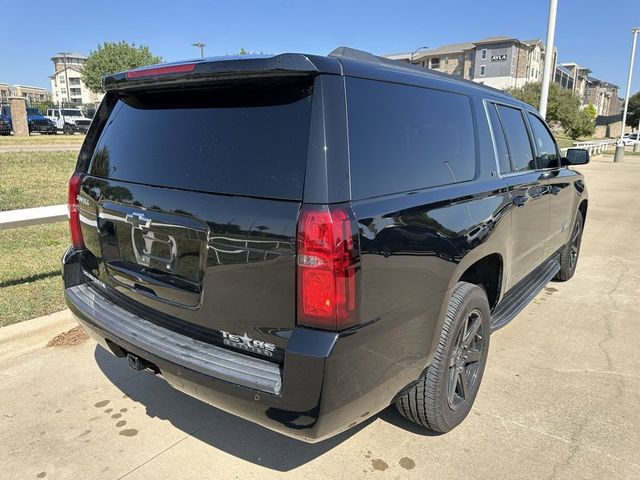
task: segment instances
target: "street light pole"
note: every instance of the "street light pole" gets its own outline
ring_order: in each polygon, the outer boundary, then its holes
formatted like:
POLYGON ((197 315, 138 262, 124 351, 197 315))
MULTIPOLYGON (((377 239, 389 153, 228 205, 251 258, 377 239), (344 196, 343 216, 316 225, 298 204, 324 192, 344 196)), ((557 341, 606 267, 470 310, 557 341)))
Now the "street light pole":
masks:
POLYGON ((638 33, 640 32, 640 28, 637 27, 632 29, 633 38, 630 62, 629 66, 625 100, 621 128, 620 139, 615 149, 614 162, 621 162, 624 158, 624 151, 625 147, 623 143, 626 120, 630 95, 631 84, 632 78, 637 38, 638 33))
POLYGON ((67 70, 67 65, 66 56, 69 52, 61 52, 57 55, 62 55, 63 59, 64 70, 65 80, 66 89, 67 103, 70 104, 70 97, 69 82, 67 70))
POLYGON ((552 70, 554 54, 554 42, 557 7, 557 0, 550 0, 546 42, 546 50, 543 71, 543 77, 541 91, 539 112, 544 119, 546 116, 549 90, 552 74, 552 70))
POLYGON ((410 62, 412 65, 413 59, 414 54, 418 52, 418 51, 423 49, 427 49, 430 47, 426 46, 422 46, 420 47, 419 47, 411 53, 410 58, 410 62))
POLYGON ((204 58, 204 48, 206 45, 205 43, 201 42, 195 42, 197 43, 193 43, 192 46, 198 47, 200 48, 200 52, 201 58, 204 58))

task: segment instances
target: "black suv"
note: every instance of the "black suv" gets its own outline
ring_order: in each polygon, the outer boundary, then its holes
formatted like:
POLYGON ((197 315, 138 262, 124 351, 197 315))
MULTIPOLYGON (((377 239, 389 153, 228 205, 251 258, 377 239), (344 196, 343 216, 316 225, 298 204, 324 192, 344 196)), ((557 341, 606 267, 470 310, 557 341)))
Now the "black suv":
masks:
POLYGON ((84 328, 104 347, 136 369, 160 374, 172 385, 218 407, 285 434, 314 442, 350 428, 395 402, 402 416, 442 433, 460 424, 471 408, 485 368, 491 332, 507 324, 551 279, 568 280, 575 271, 588 202, 583 176, 567 166, 588 163, 586 150, 570 150, 564 159, 548 127, 534 109, 497 90, 342 47, 326 57, 300 54, 198 61, 154 66, 105 77, 105 96, 86 137, 68 188, 72 245, 63 258, 66 302, 84 328))

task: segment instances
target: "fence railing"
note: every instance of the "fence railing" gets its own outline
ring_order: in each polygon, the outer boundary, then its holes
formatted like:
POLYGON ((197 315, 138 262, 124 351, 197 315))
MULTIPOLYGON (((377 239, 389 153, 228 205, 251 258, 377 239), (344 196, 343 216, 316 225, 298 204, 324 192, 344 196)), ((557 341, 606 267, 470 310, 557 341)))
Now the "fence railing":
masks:
POLYGON ((11 229, 57 222, 67 220, 68 216, 67 206, 63 204, 51 206, 22 209, 0 212, 0 230, 6 230, 11 229))
POLYGON ((581 142, 574 142, 573 147, 578 148, 585 149, 589 151, 590 155, 593 155, 601 153, 605 151, 611 147, 616 145, 617 141, 614 139, 608 139, 604 140, 600 140, 581 142))

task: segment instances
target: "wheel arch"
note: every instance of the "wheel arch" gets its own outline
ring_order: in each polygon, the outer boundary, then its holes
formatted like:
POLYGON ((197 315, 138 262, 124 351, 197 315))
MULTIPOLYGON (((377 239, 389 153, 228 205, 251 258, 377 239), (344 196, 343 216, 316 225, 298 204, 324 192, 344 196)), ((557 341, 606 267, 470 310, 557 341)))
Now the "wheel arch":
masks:
POLYGON ((583 199, 580 203, 578 207, 578 209, 581 213, 582 215, 583 221, 586 221, 587 212, 588 208, 588 199, 583 199))
POLYGON ((452 292, 458 282, 463 281, 479 285, 486 289, 484 283, 488 283, 489 289, 487 293, 491 311, 495 308, 504 292, 508 272, 504 268, 509 263, 508 251, 505 247, 503 251, 492 249, 486 249, 481 253, 475 251, 463 258, 452 276, 446 293, 443 297, 436 329, 439 335, 435 335, 428 352, 426 366, 430 364, 433 358, 448 306, 452 292), (486 280, 482 274, 489 275, 486 280))
POLYGON ((466 269, 458 278, 456 283, 462 281, 474 284, 483 287, 488 298, 490 307, 493 310, 499 301, 502 289, 504 262, 503 257, 500 253, 494 252, 479 259, 469 266, 466 269))

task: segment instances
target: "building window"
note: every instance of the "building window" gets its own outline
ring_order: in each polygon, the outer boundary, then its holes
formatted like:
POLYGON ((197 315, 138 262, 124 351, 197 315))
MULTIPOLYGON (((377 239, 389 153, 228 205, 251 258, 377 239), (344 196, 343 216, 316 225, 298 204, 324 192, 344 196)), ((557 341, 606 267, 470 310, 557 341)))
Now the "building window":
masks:
POLYGON ((80 78, 76 78, 78 77, 74 78, 69 78, 69 85, 74 86, 80 86, 80 78))
POLYGON ((485 49, 481 50, 481 58, 482 60, 486 60, 487 58, 487 51, 488 50, 485 49))
POLYGON ((467 76, 468 74, 468 79, 472 79, 473 77, 473 67, 469 67, 468 69, 467 76))
POLYGON ((446 56, 444 58, 444 64, 447 65, 449 64, 449 58, 450 57, 446 56))
POLYGON ((486 68, 483 64, 481 67, 480 65, 480 76, 485 76, 485 72, 486 68))
POLYGON ((432 69, 436 69, 440 68, 440 58, 438 57, 433 57, 435 58, 431 58, 430 63, 431 66, 429 67, 432 69))

